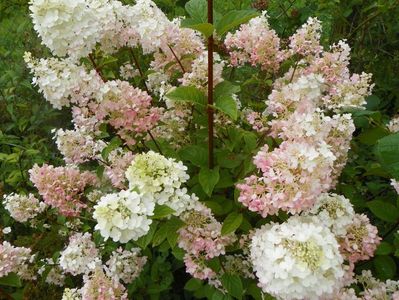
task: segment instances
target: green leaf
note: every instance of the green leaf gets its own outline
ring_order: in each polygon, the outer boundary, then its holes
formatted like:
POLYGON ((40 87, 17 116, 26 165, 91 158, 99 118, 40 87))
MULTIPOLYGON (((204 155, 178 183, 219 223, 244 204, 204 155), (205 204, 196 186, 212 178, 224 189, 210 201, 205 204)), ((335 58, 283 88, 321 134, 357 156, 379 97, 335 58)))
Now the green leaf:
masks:
POLYGON ((190 28, 192 29, 200 32, 207 38, 212 35, 214 30, 214 26, 212 24, 208 23, 197 23, 197 21, 193 19, 183 19, 181 23, 182 27, 190 28))
POLYGON ((225 273, 221 278, 221 280, 223 287, 227 290, 230 295, 238 299, 242 298, 243 291, 243 287, 242 282, 239 276, 225 273))
POLYGON ((208 153, 207 149, 204 148, 196 145, 189 145, 189 146, 182 148, 179 152, 181 159, 189 161, 196 166, 201 167, 206 166, 208 162, 208 153))
POLYGON ((390 244, 387 242, 384 241, 380 243, 380 244, 377 248, 375 252, 375 255, 387 255, 392 253, 394 249, 394 247, 390 244))
POLYGON ((234 120, 236 120, 238 116, 238 112, 237 105, 236 101, 230 96, 225 95, 220 97, 216 99, 215 107, 229 116, 234 120))
POLYGON ((185 284, 184 289, 190 291, 195 291, 202 287, 202 281, 198 279, 194 278, 192 278, 185 284))
POLYGON ((144 236, 140 238, 136 241, 136 244, 143 249, 147 247, 151 242, 157 228, 158 222, 155 221, 151 224, 149 232, 144 236))
POLYGON ((166 96, 169 100, 176 101, 189 102, 195 104, 205 105, 207 101, 207 99, 204 93, 198 89, 192 86, 180 86, 167 93, 166 96))
POLYGON ((155 219, 160 219, 168 216, 174 213, 175 212, 173 209, 166 205, 156 205, 154 211, 154 215, 150 218, 155 219))
POLYGON ((118 148, 118 147, 122 145, 122 141, 120 138, 116 137, 114 137, 104 149, 103 149, 101 154, 104 159, 107 159, 109 154, 114 150, 118 148))
POLYGON ((0 280, 0 285, 8 286, 13 287, 22 287, 22 283, 21 283, 20 279, 17 274, 13 273, 11 273, 4 277, 1 277, 0 280))
POLYGON ((226 235, 235 231, 241 224, 243 220, 243 215, 236 212, 233 212, 229 214, 224 221, 223 224, 221 231, 222 235, 226 235))
POLYGON ((205 193, 210 197, 216 184, 218 183, 220 175, 219 174, 219 167, 215 167, 215 168, 211 170, 207 168, 201 168, 199 174, 199 182, 205 193))
POLYGON ((396 273, 396 264, 394 260, 389 256, 377 256, 374 260, 374 265, 377 273, 380 278, 384 280, 389 279, 394 277, 396 273))
POLYGON ((379 140, 376 145, 376 153, 379 160, 383 168, 387 169, 394 178, 399 179, 399 133, 389 135, 379 140))
POLYGON ((240 92, 241 89, 240 86, 232 84, 232 83, 226 80, 224 80, 215 87, 214 91, 214 95, 215 99, 219 98, 220 96, 227 95, 231 96, 233 94, 240 92))
POLYGON ((221 19, 216 25, 216 31, 218 35, 223 35, 223 34, 239 25, 248 21, 254 17, 258 16, 260 14, 253 10, 234 10, 229 12, 221 18, 221 19))
POLYGON ((367 203, 367 205, 373 213, 376 216, 380 219, 384 221, 393 223, 398 221, 399 219, 399 209, 390 203, 381 201, 382 200, 375 200, 367 203))
POLYGON ((186 3, 185 8, 187 12, 191 17, 193 19, 199 23, 206 23, 207 21, 207 1, 205 0, 191 0, 186 3))
POLYGON ((388 133, 386 129, 381 127, 374 127, 369 129, 368 129, 361 133, 358 137, 361 143, 368 145, 374 145, 377 141, 385 136, 387 136, 388 133))

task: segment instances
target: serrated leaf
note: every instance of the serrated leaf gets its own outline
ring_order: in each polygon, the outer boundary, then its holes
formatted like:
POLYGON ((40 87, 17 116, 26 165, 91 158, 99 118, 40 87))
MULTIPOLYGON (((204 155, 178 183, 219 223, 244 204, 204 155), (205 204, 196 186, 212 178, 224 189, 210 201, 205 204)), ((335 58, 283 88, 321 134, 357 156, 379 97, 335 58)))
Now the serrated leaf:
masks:
POLYGON ((238 112, 237 105, 236 101, 234 100, 232 96, 224 95, 216 99, 215 106, 217 109, 223 112, 229 116, 234 120, 236 120, 238 116, 238 112))
POLYGON ((185 284, 184 289, 190 291, 195 291, 202 287, 202 281, 198 279, 194 278, 192 278, 185 284))
POLYGON ((22 283, 21 283, 20 279, 17 274, 13 273, 9 273, 7 276, 3 277, 0 278, 0 285, 8 286, 13 287, 22 287, 22 283))
POLYGON ((215 167, 215 168, 211 170, 205 167, 200 169, 199 176, 199 182, 201 186, 205 193, 209 196, 211 196, 214 188, 218 182, 220 177, 219 172, 219 167, 215 167))
POLYGON ((144 236, 140 238, 136 241, 136 244, 143 249, 147 247, 151 242, 157 228, 158 222, 154 221, 150 226, 150 229, 148 233, 144 236))
POLYGON ((205 0, 190 0, 185 4, 185 8, 188 14, 196 21, 200 23, 206 23, 207 21, 207 1, 205 0))
POLYGON ((154 211, 154 215, 150 218, 155 219, 160 219, 168 216, 176 212, 175 211, 175 210, 166 205, 156 205, 154 211))
POLYGON ((221 280, 223 287, 227 290, 230 295, 238 299, 242 299, 243 289, 242 281, 241 280, 239 276, 225 273, 221 278, 221 280))
POLYGON ((384 221, 393 223, 398 221, 399 219, 399 209, 390 203, 381 201, 382 200, 375 200, 367 203, 367 205, 375 216, 384 221))
POLYGON ((383 168, 385 168, 394 178, 399 179, 399 133, 389 135, 379 140, 376 145, 376 153, 379 160, 383 168))
POLYGON ((118 148, 118 147, 122 145, 122 142, 120 138, 116 137, 114 137, 109 143, 102 151, 101 156, 105 159, 107 159, 109 154, 114 150, 118 148))
POLYGON ((198 89, 192 86, 181 86, 174 89, 165 95, 167 99, 174 101, 187 102, 195 104, 205 105, 207 101, 207 99, 204 93, 198 89))
POLYGON ((253 10, 233 10, 224 15, 216 25, 216 31, 218 35, 223 35, 223 34, 239 25, 248 21, 254 17, 258 16, 260 14, 253 10))
POLYGON ((375 255, 387 255, 392 253, 394 249, 394 247, 390 244, 387 242, 384 241, 380 243, 380 244, 377 248, 375 252, 375 255))
POLYGON ((219 98, 220 96, 227 95, 231 96, 233 94, 240 92, 241 89, 240 86, 232 84, 232 83, 226 80, 225 80, 218 84, 217 84, 214 90, 214 95, 215 99, 219 98))
POLYGON ((385 256, 378 256, 373 260, 376 271, 379 277, 384 280, 389 279, 394 277, 396 273, 396 264, 394 260, 389 256, 383 255, 385 256))
POLYGON ((226 235, 235 231, 241 224, 243 220, 243 215, 236 212, 233 212, 229 214, 224 221, 223 224, 221 231, 222 235, 226 235))
POLYGON ((208 23, 198 23, 196 20, 192 19, 185 19, 181 21, 181 26, 186 28, 190 28, 194 30, 198 31, 204 35, 207 38, 212 35, 214 30, 214 26, 212 24, 208 23))
POLYGON ((190 161, 190 162, 196 166, 201 167, 206 166, 208 161, 208 153, 207 149, 204 148, 196 145, 189 145, 189 146, 182 148, 179 152, 181 159, 190 161))

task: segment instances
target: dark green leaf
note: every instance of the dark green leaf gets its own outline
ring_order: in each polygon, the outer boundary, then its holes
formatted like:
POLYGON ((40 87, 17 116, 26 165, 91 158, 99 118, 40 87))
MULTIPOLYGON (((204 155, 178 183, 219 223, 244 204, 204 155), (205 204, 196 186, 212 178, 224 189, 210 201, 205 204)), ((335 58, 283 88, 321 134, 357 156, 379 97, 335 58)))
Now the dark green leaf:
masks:
POLYGON ((223 287, 227 290, 230 295, 238 299, 242 298, 243 291, 243 287, 242 282, 239 276, 225 273, 221 278, 221 280, 223 287))
POLYGON ((169 206, 163 205, 156 205, 154 210, 154 214, 152 217, 152 219, 160 219, 168 216, 174 213, 175 211, 171 208, 169 206))
POLYGON ((214 188, 217 183, 218 183, 219 179, 219 167, 215 167, 215 168, 211 170, 207 168, 201 168, 199 174, 199 182, 205 193, 209 196, 211 196, 214 188))
POLYGON ((174 101, 191 102, 189 103, 204 105, 206 104, 207 99, 204 93, 198 89, 192 86, 180 86, 167 93, 166 97, 171 100, 174 101))
POLYGON ((225 235, 234 232, 241 224, 243 219, 243 215, 235 212, 233 212, 229 214, 224 221, 223 224, 221 231, 222 235, 225 235))
POLYGON ((377 273, 379 277, 383 280, 391 279, 395 276, 396 272, 396 264, 394 260, 389 256, 377 256, 374 260, 374 265, 377 273))
POLYGON ((182 148, 179 152, 181 159, 189 161, 196 166, 201 167, 206 166, 208 162, 208 154, 207 149, 204 148, 196 145, 189 145, 189 146, 182 148))
POLYGON ((219 35, 223 35, 223 34, 239 25, 248 21, 254 17, 258 16, 260 14, 253 10, 234 10, 229 12, 221 18, 221 19, 216 25, 216 30, 218 34, 219 35))
POLYGON ((215 107, 229 116, 234 120, 236 120, 238 116, 238 112, 237 105, 236 101, 234 100, 232 96, 228 96, 226 95, 224 96, 220 96, 220 97, 216 99, 215 107))
POLYGON ((191 17, 193 19, 199 23, 206 23, 207 21, 207 1, 205 0, 191 0, 186 3, 185 8, 188 13, 191 17))
POLYGON ((17 274, 13 273, 11 273, 4 277, 1 277, 0 280, 0 285, 15 287, 21 287, 22 285, 20 279, 17 274))
POLYGON ((384 137, 377 142, 376 147, 376 153, 380 161, 382 166, 388 170, 394 178, 399 179, 399 133, 397 133, 384 137))
POLYGON ((382 220, 393 223, 398 221, 399 219, 399 209, 390 203, 381 201, 382 200, 373 200, 375 201, 368 202, 367 205, 373 213, 376 216, 382 220))

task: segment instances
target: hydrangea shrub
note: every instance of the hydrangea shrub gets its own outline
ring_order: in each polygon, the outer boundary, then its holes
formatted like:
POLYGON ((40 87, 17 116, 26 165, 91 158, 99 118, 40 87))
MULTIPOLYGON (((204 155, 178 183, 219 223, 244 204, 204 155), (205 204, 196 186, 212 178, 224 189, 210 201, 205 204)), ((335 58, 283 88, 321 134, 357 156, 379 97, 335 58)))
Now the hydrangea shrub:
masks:
MULTIPOLYGON (((31 248, 15 246, 5 239, 0 245, 0 281, 43 281, 63 289, 61 299, 135 299, 177 295, 170 291, 173 279, 162 273, 165 269, 175 271, 177 287, 183 278, 185 287, 196 298, 221 299, 241 299, 245 297, 279 299, 399 299, 399 283, 391 280, 384 282, 374 279, 369 271, 357 272, 356 265, 372 258, 381 239, 367 216, 355 212, 350 200, 334 192, 347 159, 355 127, 351 111, 361 111, 373 89, 371 73, 352 74, 349 70, 350 48, 345 40, 325 48, 321 43, 322 23, 316 18, 310 18, 288 39, 280 38, 269 24, 267 12, 244 10, 217 17, 214 24, 206 23, 206 1, 192 0, 185 5, 190 18, 170 19, 150 0, 137 0, 133 6, 114 0, 31 0, 30 9, 35 30, 54 57, 36 59, 29 51, 23 57, 33 76, 33 83, 55 109, 70 110, 71 127, 54 129, 55 143, 65 162, 62 166, 35 164, 29 173, 33 189, 29 195, 14 193, 4 196, 3 205, 13 219, 28 226, 42 237, 54 231, 63 244, 49 253, 31 248), (240 97, 243 87, 253 87, 253 97, 240 97), (210 106, 207 98, 209 91, 213 91, 214 101, 210 106), (209 132, 215 144, 209 144, 209 132), (211 54, 208 46, 216 46, 211 54)), ((397 131, 397 119, 388 124, 391 131, 397 131)), ((392 187, 399 191, 397 180, 392 179, 392 187)))

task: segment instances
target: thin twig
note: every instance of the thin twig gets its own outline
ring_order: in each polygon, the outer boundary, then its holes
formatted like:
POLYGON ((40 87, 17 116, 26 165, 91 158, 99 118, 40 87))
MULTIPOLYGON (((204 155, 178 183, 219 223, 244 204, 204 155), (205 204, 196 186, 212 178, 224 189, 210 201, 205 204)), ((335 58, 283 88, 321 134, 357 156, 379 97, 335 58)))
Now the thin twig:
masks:
POLYGON ((92 54, 89 54, 89 58, 91 62, 97 73, 104 82, 107 82, 107 80, 102 73, 101 69, 98 67, 96 63, 92 54))
POLYGON ((147 86, 145 81, 145 77, 143 72, 141 68, 138 60, 133 50, 129 48, 131 56, 135 65, 138 70, 144 85, 145 89, 149 95, 149 90, 147 86))
POLYGON ((170 45, 168 45, 168 46, 176 60, 183 72, 183 73, 187 73, 186 72, 184 68, 184 67, 174 51, 170 45))
MULTIPOLYGON (((208 118, 208 161, 209 169, 213 169, 214 165, 214 122, 213 97, 213 54, 214 44, 213 33, 208 39, 208 104, 207 108, 208 118)), ((213 25, 213 0, 208 0, 208 23, 213 25)))
POLYGON ((154 143, 160 154, 163 155, 163 153, 159 145, 150 131, 149 129, 148 131, 147 131, 149 135, 154 143))

